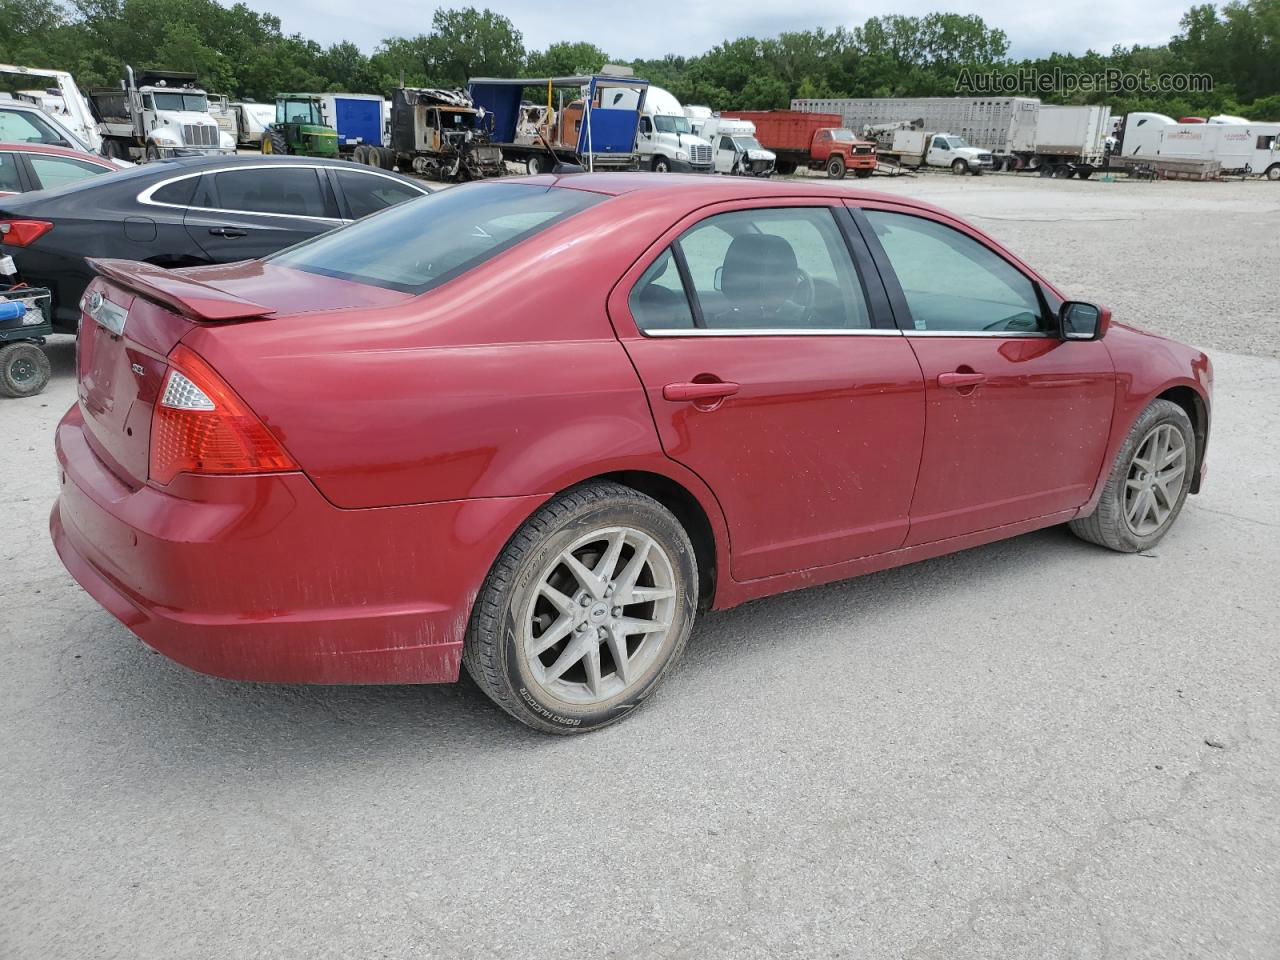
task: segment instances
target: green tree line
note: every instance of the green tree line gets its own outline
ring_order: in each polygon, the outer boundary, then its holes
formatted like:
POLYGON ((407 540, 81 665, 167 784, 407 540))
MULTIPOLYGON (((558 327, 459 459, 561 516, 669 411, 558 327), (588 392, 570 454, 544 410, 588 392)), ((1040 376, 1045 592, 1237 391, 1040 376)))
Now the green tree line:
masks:
MULTIPOLYGON (((1057 70, 1067 75, 1146 72, 1152 76, 1197 73, 1213 77, 1213 90, 1162 93, 1085 91, 1038 93, 1046 102, 1109 103, 1119 113, 1142 108, 1176 115, 1224 112, 1280 121, 1280 0, 1232 0, 1225 5, 1197 4, 1183 15, 1179 32, 1164 45, 1125 47, 1017 61, 1010 59, 1008 35, 976 15, 875 16, 858 25, 727 40, 700 55, 633 61, 636 73, 671 91, 680 101, 725 109, 785 108, 792 97, 953 95, 962 72, 1016 74, 1057 70)), ((0 62, 71 70, 81 87, 118 86, 124 65, 195 71, 209 91, 268 101, 287 91, 347 91, 385 94, 396 85, 461 86, 472 76, 533 76, 592 71, 611 61, 607 52, 589 42, 556 42, 544 50, 527 49, 520 30, 507 18, 484 8, 437 9, 427 33, 386 39, 369 55, 349 41, 323 46, 299 34, 286 34, 276 16, 256 12, 240 2, 227 7, 211 0, 0 0, 0 62)))

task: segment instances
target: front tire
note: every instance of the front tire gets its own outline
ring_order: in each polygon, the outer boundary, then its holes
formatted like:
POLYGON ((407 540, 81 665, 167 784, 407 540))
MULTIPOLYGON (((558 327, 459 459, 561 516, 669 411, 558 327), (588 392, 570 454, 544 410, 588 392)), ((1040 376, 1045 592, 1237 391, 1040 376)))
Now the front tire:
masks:
POLYGON ((1189 491, 1198 459, 1193 426, 1185 411, 1170 401, 1158 399, 1152 402, 1137 419, 1117 454, 1097 508, 1091 516, 1070 521, 1070 529, 1080 538, 1119 552, 1134 553, 1151 548, 1167 533, 1179 515, 1189 491))
POLYGON ((1273 181, 1280 181, 1280 163, 1271 165, 1266 171, 1265 174, 1268 180, 1273 181))
POLYGON ((855 172, 856 177, 860 179, 866 179, 871 177, 874 172, 872 168, 857 168, 855 172))
POLYGON ((670 173, 670 161, 665 157, 659 156, 654 159, 653 164, 653 171, 657 173, 670 173))
POLYGON ((968 170, 968 164, 962 159, 956 159, 951 166, 952 173, 956 175, 964 175, 968 170))
POLYGON ((828 178, 835 179, 844 179, 846 172, 846 165, 844 159, 839 156, 834 156, 829 159, 826 169, 828 178))
POLYGON ((680 522, 657 501, 626 486, 594 481, 574 488, 543 505, 511 539, 491 570, 476 601, 464 645, 463 664, 478 686, 506 712, 537 731, 561 734, 585 732, 622 719, 651 693, 681 653, 694 622, 698 599, 698 574, 692 545, 680 522))

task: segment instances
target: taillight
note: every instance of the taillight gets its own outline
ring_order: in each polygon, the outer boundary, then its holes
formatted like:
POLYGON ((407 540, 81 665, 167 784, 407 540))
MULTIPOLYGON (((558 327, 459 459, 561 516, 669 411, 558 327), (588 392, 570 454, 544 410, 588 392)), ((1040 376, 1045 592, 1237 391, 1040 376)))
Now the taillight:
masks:
POLYGON ((297 465, 261 421, 200 356, 179 344, 168 356, 170 366, 154 411, 150 436, 150 480, 167 485, 178 473, 215 474, 239 474, 277 472, 298 469, 297 465))
POLYGON ((0 220, 0 243, 18 247, 26 247, 48 232, 53 229, 54 224, 46 221, 30 220, 0 220))

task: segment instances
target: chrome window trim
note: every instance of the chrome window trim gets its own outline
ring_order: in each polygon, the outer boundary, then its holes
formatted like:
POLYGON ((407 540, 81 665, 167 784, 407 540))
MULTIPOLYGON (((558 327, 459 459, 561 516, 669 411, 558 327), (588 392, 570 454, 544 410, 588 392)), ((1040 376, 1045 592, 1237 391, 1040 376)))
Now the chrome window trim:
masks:
POLYGON ((900 336, 904 333, 899 329, 877 328, 840 329, 836 328, 719 328, 715 329, 703 328, 669 328, 671 329, 640 330, 643 337, 675 337, 784 336, 900 336))
MULTIPOLYGON (((268 212, 234 210, 168 203, 154 200, 151 196, 158 190, 173 183, 202 176, 206 173, 214 174, 226 171, 265 169, 299 169, 326 170, 333 169, 327 165, 259 163, 230 166, 179 175, 157 182, 137 195, 136 201, 140 204, 173 209, 236 215, 274 217, 340 224, 347 224, 355 221, 339 217, 335 218, 268 212)), ((351 172, 380 177, 402 185, 405 181, 380 171, 355 169, 351 172)), ((419 188, 425 197, 433 192, 425 188, 419 188)))
POLYGON ((1057 335, 1050 332, 1040 331, 982 331, 938 330, 905 330, 903 334, 909 337, 948 337, 981 338, 1048 339, 1056 339, 1057 335))

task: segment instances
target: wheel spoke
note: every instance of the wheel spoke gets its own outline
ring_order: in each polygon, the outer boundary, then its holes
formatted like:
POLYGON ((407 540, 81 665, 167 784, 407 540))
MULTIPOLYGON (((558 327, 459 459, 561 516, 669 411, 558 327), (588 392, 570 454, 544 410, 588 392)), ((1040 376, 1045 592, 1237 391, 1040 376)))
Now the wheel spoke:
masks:
POLYGON ((588 688, 593 696, 599 697, 601 692, 601 659, 599 643, 592 642, 587 645, 586 654, 586 671, 588 688))
POLYGON ((1132 524, 1139 522, 1139 515, 1140 509, 1144 506, 1147 495, 1145 485, 1140 492, 1133 498, 1126 512, 1126 518, 1132 524))
POLYGON ((571 616, 566 615, 561 617, 534 640, 534 645, 530 652, 534 656, 540 655, 562 639, 572 631, 574 621, 571 616))
POLYGON ((594 574, 600 582, 607 583, 611 580, 623 547, 625 543, 625 531, 618 530, 611 536, 608 547, 595 567, 594 574))
POLYGON ((631 661, 627 653, 626 635, 610 629, 608 641, 615 665, 617 674, 623 684, 630 684, 632 679, 631 670, 631 661))
POLYGON ((636 604, 657 601, 674 597, 675 593, 673 589, 652 587, 633 587, 629 593, 628 602, 636 604))
POLYGON ((635 550, 632 556, 615 581, 615 589, 620 602, 627 602, 647 561, 652 542, 651 538, 643 537, 642 541, 635 545, 635 550))
MULTIPOLYGON (((589 644, 582 640, 576 639, 565 647, 552 666, 546 669, 545 677, 548 682, 557 680, 572 666, 582 659, 588 650, 589 644)), ((590 640, 590 645, 597 646, 594 635, 590 640)))
POLYGON ((548 583, 544 582, 539 589, 540 594, 548 599, 561 613, 572 614, 575 608, 572 598, 568 596, 548 583))
POLYGON ((567 567, 582 587, 588 591, 593 598, 600 598, 603 594, 603 585, 593 572, 589 569, 569 551, 564 551, 560 557, 561 562, 567 567))
POLYGON ((651 633, 667 629, 670 624, 663 622, 624 617, 615 621, 616 628, 623 636, 640 633, 651 633))

